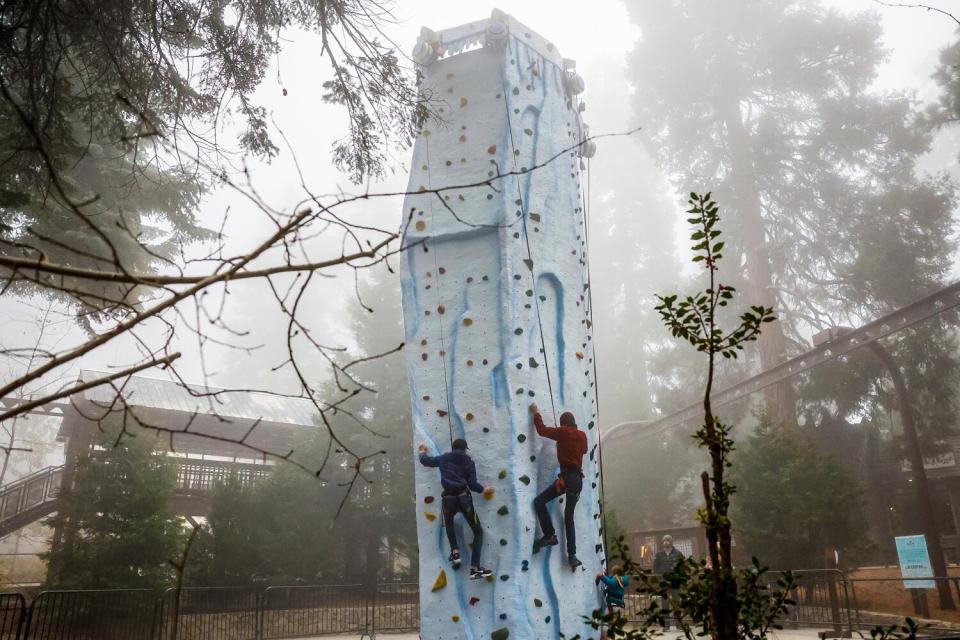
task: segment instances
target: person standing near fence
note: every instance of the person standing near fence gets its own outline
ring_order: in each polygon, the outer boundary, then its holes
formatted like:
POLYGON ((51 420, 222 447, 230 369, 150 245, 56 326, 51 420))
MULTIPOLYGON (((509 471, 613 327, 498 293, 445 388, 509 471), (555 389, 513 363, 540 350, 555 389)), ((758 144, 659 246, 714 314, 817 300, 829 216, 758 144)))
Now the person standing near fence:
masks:
POLYGON ((471 491, 478 493, 492 493, 493 489, 489 487, 485 489, 477 480, 475 463, 466 452, 468 446, 465 439, 459 438, 453 441, 451 451, 437 456, 427 455, 428 447, 424 444, 419 445, 419 461, 423 466, 440 468, 442 490, 441 499, 442 522, 451 548, 449 559, 454 569, 461 567, 461 558, 453 520, 458 512, 462 514, 473 534, 470 579, 479 579, 492 575, 492 571, 486 569, 480 565, 483 540, 482 528, 474 506, 471 491))
MULTIPOLYGON (((654 560, 653 573, 657 576, 662 578, 674 570, 674 569, 684 556, 674 547, 672 536, 668 534, 663 536, 661 548, 656 554, 654 560)), ((661 605, 661 610, 662 614, 660 619, 661 625, 664 630, 669 630, 672 607, 671 600, 674 591, 670 590, 669 595, 662 600, 661 605)), ((680 627, 680 622, 677 618, 677 626, 680 627)))

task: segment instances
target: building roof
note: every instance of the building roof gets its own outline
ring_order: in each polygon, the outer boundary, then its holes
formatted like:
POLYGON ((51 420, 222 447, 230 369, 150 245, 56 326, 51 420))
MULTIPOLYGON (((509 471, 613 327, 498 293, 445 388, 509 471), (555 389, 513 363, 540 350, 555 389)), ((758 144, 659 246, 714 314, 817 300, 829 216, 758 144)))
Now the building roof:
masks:
MULTIPOLYGON (((304 398, 289 398, 263 392, 244 392, 193 384, 185 386, 175 381, 132 375, 124 384, 122 379, 117 382, 123 385, 123 395, 127 404, 134 407, 202 414, 216 415, 222 417, 304 426, 317 425, 317 411, 312 402, 304 398)), ((101 385, 83 392, 83 397, 93 402, 104 403, 112 402, 115 396, 115 389, 109 385, 101 385)), ((108 373, 89 370, 82 370, 79 379, 85 383, 102 377, 108 373)))

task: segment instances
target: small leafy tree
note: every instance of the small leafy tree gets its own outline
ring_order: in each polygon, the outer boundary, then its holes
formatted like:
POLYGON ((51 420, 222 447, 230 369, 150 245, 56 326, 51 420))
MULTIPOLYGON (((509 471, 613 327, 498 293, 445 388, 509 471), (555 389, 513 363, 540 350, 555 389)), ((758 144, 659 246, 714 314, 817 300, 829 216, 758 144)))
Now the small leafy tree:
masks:
MULTIPOLYGON (((778 607, 766 607, 762 602, 738 597, 738 583, 732 567, 731 523, 728 514, 734 487, 725 477, 734 445, 727 426, 712 412, 711 397, 717 356, 735 358, 744 345, 758 339, 763 324, 774 321, 772 308, 753 306, 741 315, 739 324, 727 333, 718 324, 718 309, 728 305, 735 293, 734 287, 718 283, 717 276, 724 243, 719 238, 719 210, 710 193, 703 195, 691 193, 688 213, 693 214, 687 221, 696 228, 691 237, 694 263, 703 266, 709 277, 709 288, 678 301, 678 295, 657 296, 659 303, 655 308, 674 337, 685 340, 708 357, 707 377, 703 400, 704 423, 694 436, 699 446, 707 449, 711 459, 711 472, 701 475, 705 504, 696 514, 705 530, 711 569, 700 574, 690 572, 688 579, 704 578, 709 584, 696 590, 700 597, 696 604, 703 609, 695 615, 703 615, 712 637, 718 640, 730 640, 745 632, 752 636, 756 630, 762 638, 769 625, 768 617, 779 613, 778 607), (757 606, 759 610, 741 612, 741 605, 757 606)), ((760 567, 756 564, 744 573, 744 587, 758 586, 760 567)))
POLYGON ((739 323, 727 332, 719 325, 719 311, 733 300, 735 288, 718 282, 718 265, 725 244, 720 239, 718 207, 709 194, 690 193, 688 222, 693 226, 693 262, 706 270, 709 282, 705 290, 681 299, 678 295, 656 296, 660 303, 655 307, 674 337, 685 340, 709 358, 703 402, 704 415, 703 424, 694 435, 695 442, 710 453, 711 471, 701 475, 705 505, 696 513, 707 537, 708 560, 682 559, 670 574, 658 577, 646 575, 628 558, 626 546, 619 542, 625 568, 637 576, 640 594, 651 596, 638 624, 628 629, 628 619, 595 611, 593 618, 594 628, 606 627, 609 638, 649 638, 668 612, 677 617, 682 632, 689 639, 706 634, 715 640, 733 640, 737 638, 764 638, 790 604, 791 575, 786 573, 773 583, 766 576, 766 570, 755 558, 752 565, 735 573, 731 556, 731 522, 728 514, 734 487, 726 478, 734 445, 729 428, 714 415, 710 402, 717 358, 735 358, 747 343, 757 340, 763 325, 774 320, 772 309, 755 305, 739 316, 739 323))

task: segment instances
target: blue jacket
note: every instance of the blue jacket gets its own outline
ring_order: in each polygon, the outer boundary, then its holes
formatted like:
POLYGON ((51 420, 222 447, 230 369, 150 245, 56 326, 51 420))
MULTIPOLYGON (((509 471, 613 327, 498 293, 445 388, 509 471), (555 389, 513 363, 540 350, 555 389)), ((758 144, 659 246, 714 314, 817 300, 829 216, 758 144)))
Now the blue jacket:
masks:
POLYGON ((441 478, 441 483, 445 493, 460 493, 467 489, 479 493, 483 492, 483 486, 477 481, 475 464, 469 455, 463 450, 455 449, 449 452, 433 457, 421 452, 419 459, 422 465, 429 467, 439 467, 441 478))
POLYGON ((625 588, 630 584, 630 577, 626 575, 618 576, 611 576, 603 575, 597 579, 604 583, 606 594, 606 600, 608 605, 620 607, 624 607, 624 600, 625 588))

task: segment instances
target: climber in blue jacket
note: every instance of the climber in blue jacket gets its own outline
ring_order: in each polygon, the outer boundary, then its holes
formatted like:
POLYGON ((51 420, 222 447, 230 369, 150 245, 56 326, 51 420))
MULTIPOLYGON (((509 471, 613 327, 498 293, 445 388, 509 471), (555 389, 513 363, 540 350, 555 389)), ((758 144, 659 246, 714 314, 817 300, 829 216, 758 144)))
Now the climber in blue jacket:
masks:
POLYGON ((625 591, 630 582, 630 577, 624 574, 619 566, 615 566, 606 572, 601 572, 597 574, 596 579, 597 583, 603 583, 605 592, 605 598, 609 613, 613 614, 615 610, 622 609, 625 605, 624 603, 625 591))
POLYGON ((461 438, 453 441, 451 451, 437 456, 427 455, 428 447, 424 444, 419 445, 419 459, 422 465, 429 467, 438 467, 440 471, 442 490, 441 501, 442 525, 445 529, 451 549, 449 559, 454 569, 460 569, 461 559, 454 524, 454 518, 457 513, 462 513, 473 534, 470 579, 479 579, 492 575, 492 571, 484 568, 480 564, 483 539, 482 528, 474 506, 471 491, 479 493, 492 494, 492 487, 485 488, 477 481, 475 464, 470 456, 466 453, 467 442, 461 438))

